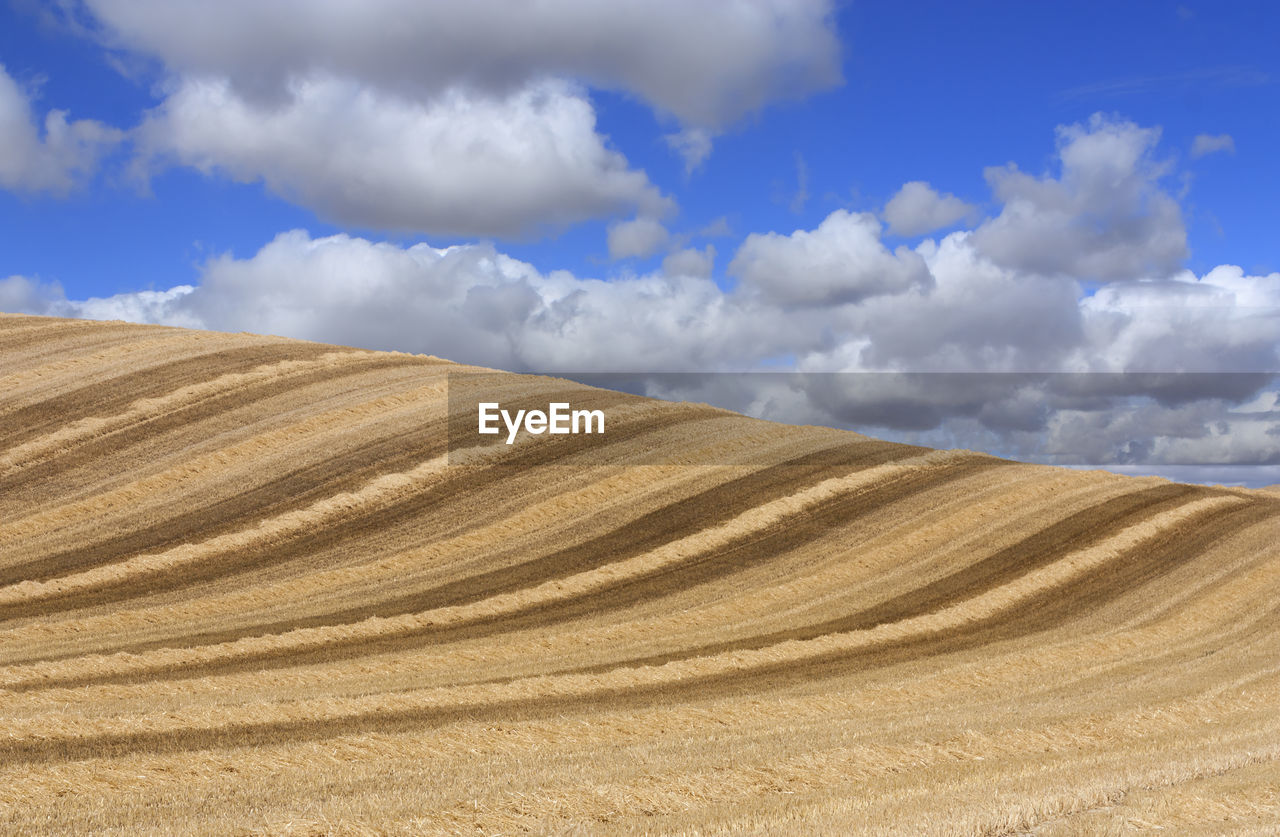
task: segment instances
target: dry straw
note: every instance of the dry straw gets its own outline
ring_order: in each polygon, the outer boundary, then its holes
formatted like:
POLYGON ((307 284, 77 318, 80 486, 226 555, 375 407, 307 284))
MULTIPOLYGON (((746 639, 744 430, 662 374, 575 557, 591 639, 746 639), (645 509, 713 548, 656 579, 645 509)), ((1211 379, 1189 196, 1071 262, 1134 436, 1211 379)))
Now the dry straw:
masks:
POLYGON ((546 438, 445 453, 449 369, 436 359, 318 347, 272 338, 3 316, 5 401, 0 412, 0 542, 0 833, 956 833, 1273 833, 1280 818, 1280 625, 1280 498, 1272 491, 1201 487, 1009 463, 963 451, 929 452, 820 428, 787 428, 704 407, 647 401, 531 376, 485 377, 485 389, 513 399, 580 398, 604 405, 612 434, 591 445, 545 446, 546 438), (111 387, 120 375, 142 376, 153 396, 127 401, 111 387), (146 377, 181 357, 185 380, 146 377), (16 427, 13 415, 42 415, 40 426, 16 427), (68 392, 84 400, 59 423, 68 392), (255 507, 278 484, 293 487, 255 507))

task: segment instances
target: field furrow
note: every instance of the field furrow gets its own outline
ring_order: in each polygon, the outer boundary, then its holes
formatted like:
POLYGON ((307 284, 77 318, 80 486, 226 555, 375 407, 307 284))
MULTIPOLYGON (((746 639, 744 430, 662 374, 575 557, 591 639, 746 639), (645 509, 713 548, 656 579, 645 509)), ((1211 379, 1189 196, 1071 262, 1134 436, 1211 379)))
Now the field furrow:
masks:
POLYGON ((823 831, 856 821, 869 831, 1074 834, 1146 826, 1217 834, 1275 822, 1280 729, 1280 494, 1021 464, 967 451, 934 451, 825 428, 776 425, 699 404, 663 402, 552 378, 494 372, 431 358, 248 336, 3 315, 0 341, 0 831, 163 833, 173 821, 201 833, 354 833, 369 823, 388 833, 790 831, 799 820, 823 831), (560 400, 605 415, 604 435, 479 436, 475 400, 532 410, 560 400))

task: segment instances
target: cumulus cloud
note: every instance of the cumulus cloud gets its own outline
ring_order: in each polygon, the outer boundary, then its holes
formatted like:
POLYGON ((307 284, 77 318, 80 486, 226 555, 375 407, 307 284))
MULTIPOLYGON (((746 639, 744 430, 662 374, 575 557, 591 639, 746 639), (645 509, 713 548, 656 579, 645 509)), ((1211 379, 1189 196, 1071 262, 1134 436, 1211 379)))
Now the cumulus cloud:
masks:
POLYGON ((1235 145, 1233 137, 1228 134, 1215 135, 1199 134, 1194 138, 1191 149, 1191 158, 1196 159, 1211 154, 1221 152, 1235 153, 1235 145))
MULTIPOLYGON (((710 279, 714 248, 676 249, 655 273, 606 281, 561 271, 543 272, 488 245, 402 247, 343 235, 315 239, 301 230, 282 234, 248 258, 221 256, 205 264, 197 285, 91 300, 68 300, 56 286, 17 276, 0 281, 0 307, 37 313, 120 318, 295 336, 344 344, 423 352, 505 369, 548 372, 789 370, 789 374, 727 374, 658 381, 654 392, 716 403, 781 420, 842 425, 921 444, 967 447, 1056 462, 1171 469, 1166 473, 1221 480, 1208 464, 1228 462, 1232 479, 1246 479, 1244 463, 1271 462, 1280 430, 1280 274, 1254 275, 1227 264, 1198 275, 1186 269, 1109 283, 1086 295, 1081 278, 1061 270, 1033 269, 991 251, 982 234, 991 222, 891 252, 882 242, 876 217, 838 209, 812 229, 747 235, 727 269, 740 282, 726 289, 710 279)), ((1151 184, 1139 174, 1152 149, 1145 146, 1102 177, 1103 165, 1068 155, 1074 175, 1035 181, 1049 197, 1073 205, 1113 184, 1120 204, 1151 184)), ((1104 142, 1082 155, 1116 162, 1112 133, 1137 131, 1100 120, 1090 127, 1104 142)), ((1098 224, 1118 223, 1117 240, 1131 235, 1131 218, 1103 213, 1098 224)), ((1066 211, 1056 216, 1070 238, 1080 218, 1066 211)), ((1026 196, 1021 187, 1007 195, 1001 214, 1026 196)))
POLYGON ((166 160, 247 181, 261 180, 275 193, 332 221, 355 226, 448 235, 525 237, 586 219, 637 211, 655 215, 672 203, 597 132, 588 89, 616 90, 650 104, 662 120, 679 123, 666 139, 692 172, 710 155, 714 133, 774 101, 797 98, 840 82, 840 53, 831 0, 743 0, 729 4, 692 4, 679 0, 552 0, 535 4, 488 0, 459 3, 423 3, 416 0, 305 0, 198 2, 191 0, 82 0, 64 5, 78 26, 124 54, 158 59, 166 72, 164 100, 140 128, 139 174, 166 160))
POLYGON ((1108 286, 1080 302, 1089 345, 1096 347, 1090 354, 1093 369, 1112 371, 1186 372, 1236 371, 1241 372, 1280 370, 1280 272, 1264 276, 1246 276, 1241 268, 1224 264, 1199 277, 1186 270, 1167 282, 1152 281, 1108 286))
POLYGON ((974 213, 976 208, 951 194, 939 194, 925 181, 913 181, 905 184, 887 203, 884 210, 884 216, 892 233, 905 236, 915 236, 950 226, 974 213))
POLYGON ((57 287, 18 277, 0 280, 0 307, 34 313, 111 318, 286 335, 350 345, 428 352, 466 362, 522 371, 743 372, 790 356, 792 373, 698 375, 675 386, 659 375, 653 392, 715 403, 777 419, 855 427, 913 443, 976 448, 1055 462, 1179 467, 1203 463, 1270 461, 1271 434, 1280 433, 1275 370, 1280 368, 1280 274, 1250 277, 1237 267, 1220 267, 1206 274, 1109 287, 1083 300, 1070 280, 1023 275, 985 259, 962 232, 919 250, 936 283, 932 288, 833 307, 784 306, 749 288, 723 290, 690 265, 699 251, 678 251, 660 273, 610 281, 540 271, 487 245, 402 247, 343 235, 318 238, 296 231, 280 235, 248 259, 223 256, 206 263, 198 285, 79 301, 66 299, 57 287), (1195 337, 1180 348, 1171 336, 1178 331, 1195 337))
POLYGON ((68 300, 59 282, 44 282, 26 277, 15 275, 0 280, 0 311, 62 317, 73 317, 100 320, 119 320, 144 323, 161 323, 191 328, 210 328, 202 319, 178 308, 174 302, 196 290, 194 286, 182 285, 163 291, 143 291, 123 293, 108 297, 79 300, 68 300))
POLYGON ((67 300, 58 288, 23 279, 0 286, 0 301, 14 310, 53 315, 121 318, 196 327, 283 335, 368 347, 430 353, 468 362, 515 370, 709 369, 753 352, 762 322, 742 330, 752 318, 703 276, 657 274, 612 281, 576 277, 562 270, 545 274, 482 243, 438 249, 422 243, 407 248, 345 235, 313 238, 301 230, 281 234, 248 259, 221 256, 204 264, 199 285, 80 301, 67 300))
POLYGON ((622 155, 608 148, 597 133, 591 104, 569 85, 548 81, 517 90, 500 100, 476 100, 454 90, 427 104, 399 98, 341 79, 324 75, 294 80, 284 101, 268 105, 243 98, 225 79, 185 79, 137 131, 137 141, 152 164, 168 158, 207 172, 218 170, 239 181, 263 180, 272 191, 340 222, 386 229, 430 230, 447 235, 515 236, 637 206, 658 212, 669 203, 642 173, 630 169, 622 155))
POLYGON ((665 257, 662 263, 662 274, 670 276, 687 276, 703 278, 711 277, 716 251, 714 245, 708 244, 703 249, 689 248, 682 249, 671 253, 665 257))
POLYGON ((985 176, 1003 210, 976 230, 973 244, 994 262, 1030 273, 1066 275, 1079 279, 1108 281, 1170 275, 1180 269, 1187 256, 1186 232, 1179 203, 1160 186, 1170 167, 1152 156, 1161 131, 1095 114, 1086 125, 1061 126, 1058 130, 1059 177, 1028 175, 1012 164, 986 169, 985 176))
POLYGON ((412 98, 432 97, 459 86, 503 97, 525 87, 529 80, 552 76, 579 79, 592 86, 630 92, 689 126, 718 129, 772 101, 803 96, 840 81, 840 51, 830 0, 742 0, 732 3, 689 3, 684 0, 547 0, 535 4, 485 0, 462 3, 424 3, 417 0, 299 0, 194 2, 189 0, 82 0, 103 27, 102 37, 113 45, 154 55, 180 75, 227 78, 240 94, 270 96, 286 89, 294 77, 318 71, 353 79, 412 98))
POLYGON ((849 312, 852 332, 862 336, 860 341, 842 341, 827 352, 807 357, 803 368, 814 370, 882 370, 932 372, 1036 372, 1058 367, 1065 353, 1080 344, 1079 288, 1072 280, 1023 274, 985 259, 973 246, 971 233, 953 233, 935 245, 927 241, 911 253, 921 259, 932 284, 926 293, 892 295, 871 299, 849 312))
POLYGON ((891 252, 880 241, 881 224, 870 214, 838 210, 830 214, 814 231, 798 230, 789 235, 754 233, 748 236, 729 265, 728 272, 741 278, 744 284, 780 305, 793 306, 855 303, 874 296, 929 288, 932 279, 922 257, 903 246, 891 252))
POLYGON ((657 252, 668 240, 669 232, 660 222, 650 217, 639 217, 629 221, 614 223, 607 230, 607 242, 609 254, 611 259, 638 258, 646 258, 657 252))
POLYGON ((68 121, 66 110, 49 110, 43 121, 43 131, 38 127, 29 97, 0 63, 0 187, 17 191, 65 194, 93 174, 102 155, 121 141, 123 135, 120 131, 93 120, 68 121))

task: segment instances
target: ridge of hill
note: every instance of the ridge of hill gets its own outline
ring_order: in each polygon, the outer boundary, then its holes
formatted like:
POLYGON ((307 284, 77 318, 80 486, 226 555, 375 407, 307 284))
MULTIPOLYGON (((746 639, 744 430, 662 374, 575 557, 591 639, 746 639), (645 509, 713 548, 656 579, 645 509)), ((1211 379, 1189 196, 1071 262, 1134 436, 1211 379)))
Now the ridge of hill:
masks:
POLYGON ((281 338, 4 314, 0 335, 0 831, 363 833, 661 832, 1082 833, 1160 826, 1180 833, 1263 832, 1280 820, 1280 498, 1274 490, 1229 489, 1017 463, 967 451, 932 451, 825 428, 778 425, 702 405, 661 402, 543 377, 493 373, 425 356, 359 350, 281 338), (476 422, 451 395, 473 370, 515 404, 567 398, 605 413, 606 434, 450 447, 451 434, 476 422))

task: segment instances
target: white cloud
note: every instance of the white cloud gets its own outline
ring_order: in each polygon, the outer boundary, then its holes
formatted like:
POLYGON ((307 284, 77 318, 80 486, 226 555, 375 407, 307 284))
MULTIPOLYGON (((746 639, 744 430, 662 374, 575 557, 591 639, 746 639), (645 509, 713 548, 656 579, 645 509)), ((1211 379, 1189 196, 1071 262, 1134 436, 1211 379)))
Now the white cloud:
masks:
POLYGON ((1151 156, 1161 131, 1096 115, 1087 123, 1058 128, 1058 154, 1061 165, 1061 177, 1027 175, 1012 164, 985 170, 986 179, 1003 208, 999 216, 981 225, 975 232, 974 245, 995 262, 1029 273, 1066 275, 1080 279, 1117 280, 1169 275, 1178 270, 1187 256, 1186 234, 1179 203, 1159 186, 1169 167, 1151 156))
POLYGON ((628 91, 690 126, 719 129, 772 101, 802 96, 840 81, 840 51, 830 0, 742 0, 732 3, 691 3, 681 0, 546 0, 535 4, 488 0, 429 4, 416 0, 271 0, 220 0, 214 4, 164 0, 84 0, 104 28, 103 38, 114 45, 155 55, 177 74, 228 78, 240 94, 270 97, 285 89, 295 77, 323 72, 352 79, 411 98, 428 99, 460 85, 504 97, 533 80, 553 76, 580 79, 591 86, 628 91))
POLYGON ((710 155, 713 134, 774 101, 801 97, 840 82, 840 53, 831 0, 739 0, 733 3, 688 3, 683 0, 549 0, 535 4, 490 0, 428 4, 415 0, 286 0, 203 3, 162 0, 80 0, 98 39, 129 57, 155 57, 168 73, 165 100, 140 129, 142 172, 161 158, 246 181, 262 180, 276 193, 340 224, 433 234, 523 237, 583 220, 631 211, 660 215, 671 203, 598 134, 587 89, 615 90, 640 99, 680 129, 665 136, 692 172, 710 155))
MULTIPOLYGON (((281 234, 248 259, 223 256, 205 264, 198 285, 91 300, 68 300, 56 286, 17 276, 0 281, 0 307, 37 313, 120 318, 285 335, 345 344, 423 352, 500 368, 537 371, 795 369, 798 377, 716 379, 703 397, 787 420, 855 425, 921 444, 993 449, 1005 454, 1113 464, 1155 463, 1188 475, 1193 463, 1270 461, 1280 429, 1273 373, 1280 369, 1280 273, 1257 277, 1228 264, 1199 275, 1183 270, 1113 282, 1085 296, 1079 275, 1026 266, 983 239, 992 222, 890 252, 881 241, 875 216, 838 210, 812 230, 748 235, 727 269, 741 281, 726 291, 710 279, 714 248, 692 249, 656 224, 658 245, 674 248, 657 273, 608 281, 539 270, 488 245, 403 247, 342 235, 316 239, 301 231, 281 234)), ((1026 179, 997 194, 1003 219, 1019 202, 1029 203, 1045 241, 1081 236, 1082 218, 1096 221, 1083 240, 1133 242, 1135 221, 1128 212, 1089 214, 1113 187, 1117 207, 1151 199, 1150 140, 1140 129, 1099 122, 1088 132, 1065 132, 1062 178, 1026 179)), ((643 217, 616 227, 625 237, 644 231, 643 217)), ((615 252, 641 245, 615 240, 615 252)))
MULTIPOLYGON (((64 297, 62 287, 56 283, 42 283, 17 274, 0 279, 0 311, 42 314, 49 313, 49 308, 64 297)), ((70 316, 80 316, 77 311, 70 316)))
POLYGON ((171 325, 189 328, 207 327, 203 319, 184 310, 178 303, 185 297, 195 292, 196 288, 190 285, 180 285, 163 291, 142 291, 74 302, 67 302, 53 305, 48 313, 59 316, 67 316, 69 311, 74 311, 74 316, 102 320, 121 320, 135 322, 164 322, 171 325))
POLYGON ((712 272, 716 251, 714 245, 708 244, 703 249, 687 248, 676 251, 665 257, 662 263, 662 274, 669 276, 679 276, 705 278, 709 278, 712 272))
POLYGON ((1197 436, 1161 436, 1154 439, 1152 453, 1158 461, 1179 464, 1217 463, 1234 465, 1245 464, 1280 464, 1280 424, 1274 417, 1262 420, 1236 420, 1224 427, 1217 422, 1209 422, 1210 433, 1197 436))
POLYGON ((110 297, 68 300, 59 282, 44 282, 17 275, 0 279, 0 311, 52 316, 149 323, 159 323, 194 328, 209 327, 203 320, 180 309, 176 304, 180 299, 196 290, 194 286, 182 285, 163 291, 142 291, 117 294, 110 297))
POLYGON ((315 239, 300 230, 281 234, 248 259, 221 256, 204 265, 199 285, 80 301, 66 299, 59 288, 18 277, 0 281, 0 306, 29 313, 126 319, 223 330, 285 335, 344 344, 430 353, 500 368, 550 370, 710 368, 747 355, 761 343, 755 333, 760 327, 708 279, 694 275, 655 275, 612 281, 575 277, 561 270, 545 275, 483 243, 440 249, 421 244, 406 248, 343 235, 315 239))
POLYGON ((184 80, 138 130, 138 142, 147 158, 172 158, 207 172, 219 170, 240 181, 263 180, 271 190, 339 222, 386 229, 429 230, 442 234, 517 236, 635 207, 660 212, 668 203, 642 172, 630 170, 621 154, 607 148, 595 130, 592 106, 568 85, 548 81, 515 91, 502 99, 477 99, 453 90, 428 104, 406 100, 328 75, 295 80, 283 101, 267 104, 242 98, 225 80, 184 80))
POLYGON ((664 135, 664 140, 669 148, 681 156, 684 162, 686 176, 690 175, 701 166, 711 153, 713 144, 712 137, 709 131, 699 128, 690 128, 677 132, 664 135))
POLYGON ((919 248, 936 281, 935 287, 830 307, 783 306, 750 288, 728 292, 680 264, 698 251, 674 253, 662 273, 612 281, 541 272, 484 244, 438 249, 422 244, 407 248, 340 235, 316 239, 296 230, 279 236, 250 258, 219 257, 206 264, 198 286, 81 301, 67 300, 58 288, 16 276, 0 281, 0 307, 34 313, 112 318, 286 335, 343 344, 424 352, 499 368, 550 372, 743 370, 789 355, 800 375, 712 378, 705 393, 678 393, 693 400, 713 400, 785 420, 871 426, 899 440, 1107 464, 1185 465, 1189 463, 1269 461, 1280 417, 1258 393, 1273 375, 1222 375, 1223 371, 1280 369, 1280 273, 1258 278, 1226 265, 1203 276, 1111 286, 1084 300, 1071 280, 1028 275, 994 264, 975 250, 967 232, 919 248), (1141 370, 1210 374, 1142 375, 1141 370))
POLYGON ((884 369, 941 372, 1025 372, 1056 368, 1066 352, 1080 345, 1079 287, 1069 279, 1028 275, 995 263, 974 249, 971 232, 949 234, 939 243, 926 242, 911 252, 923 260, 931 283, 926 293, 898 294, 869 299, 851 312, 849 329, 865 338, 850 355, 848 342, 835 352, 808 358, 807 368, 833 370, 884 369))
POLYGON ((1280 368, 1280 273, 1263 276, 1246 276, 1241 268, 1225 264, 1198 278, 1186 270, 1167 282, 1148 281, 1107 286, 1079 303, 1085 318, 1092 370, 1165 372, 1274 371, 1280 368))
POLYGON ((821 305, 854 303, 879 295, 926 289, 932 284, 928 269, 919 255, 903 246, 891 253, 879 240, 881 224, 870 214, 837 210, 829 215, 814 231, 798 230, 789 235, 754 233, 748 236, 729 265, 728 272, 741 278, 744 285, 759 292, 771 301, 783 306, 821 305))
MULTIPOLYGON (((1184 270, 1166 279, 1142 279, 1108 285, 1085 297, 1074 276, 1027 270, 992 257, 980 241, 987 225, 893 252, 884 246, 875 216, 837 210, 813 230, 748 235, 727 269, 741 284, 725 292, 708 280, 716 251, 709 245, 670 252, 658 274, 613 282, 573 276, 560 270, 545 275, 484 245, 437 250, 423 244, 408 249, 342 236, 314 239, 301 232, 282 234, 249 260, 224 257, 208 262, 198 286, 69 302, 56 287, 15 276, 4 281, 0 304, 11 309, 155 320, 421 351, 526 369, 589 355, 606 368, 611 357, 628 369, 662 356, 675 368, 742 368, 782 354, 807 371, 1157 372, 1260 371, 1280 369, 1280 274, 1252 276, 1225 265, 1198 277, 1184 270), (612 353, 607 345, 625 337, 627 353, 612 353), (660 326, 650 331, 636 325, 647 318, 660 326)), ((1050 196, 1078 202, 1081 190, 1094 200, 1107 181, 1116 185, 1121 203, 1134 188, 1133 173, 1146 148, 1114 165, 1110 181, 1074 158, 1081 135, 1073 135, 1064 151, 1074 178, 1021 184, 1006 199, 1016 203, 1037 183, 1050 196), (1084 188, 1085 174, 1100 181, 1084 188)), ((613 254, 651 254, 674 240, 658 221, 643 215, 611 229, 613 254)), ((1068 215, 1062 235, 1069 235, 1076 218, 1068 215)), ((1115 151, 1095 152, 1104 160, 1116 161, 1115 151)), ((1132 127, 1120 131, 1132 149, 1132 127)))
POLYGON ((1194 138, 1191 150, 1191 158, 1196 159, 1210 154, 1224 152, 1235 153, 1235 145, 1233 137, 1228 134, 1215 135, 1199 134, 1194 138))
POLYGON ((887 203, 884 210, 884 216, 892 233, 905 236, 916 236, 950 226, 974 213, 975 207, 949 193, 940 195, 925 181, 912 181, 905 184, 887 203))
POLYGON ((607 233, 607 242, 609 254, 611 259, 638 258, 646 258, 654 254, 668 241, 669 232, 660 222, 650 217, 639 217, 628 221, 615 223, 609 226, 607 233))
POLYGON ((16 191, 47 192, 59 195, 65 194, 93 174, 102 155, 121 140, 122 132, 93 120, 68 121, 65 110, 49 110, 43 121, 43 134, 37 126, 28 96, 0 63, 0 187, 16 191))

